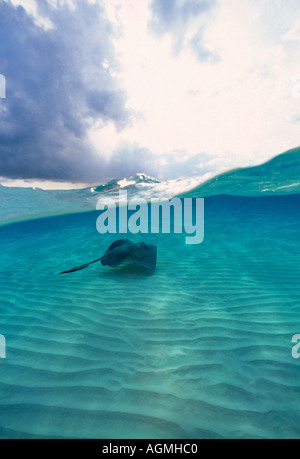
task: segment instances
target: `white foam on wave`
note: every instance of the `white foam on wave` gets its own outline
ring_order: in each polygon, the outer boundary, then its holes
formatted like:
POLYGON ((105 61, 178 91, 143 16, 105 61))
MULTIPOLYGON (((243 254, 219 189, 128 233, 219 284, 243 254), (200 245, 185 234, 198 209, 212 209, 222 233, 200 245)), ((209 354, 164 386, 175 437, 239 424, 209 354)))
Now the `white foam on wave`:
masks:
POLYGON ((0 211, 0 225, 26 220, 49 216, 89 211, 95 210, 98 199, 106 196, 119 203, 119 189, 127 190, 128 194, 128 198, 143 199, 149 201, 152 199, 170 199, 175 196, 191 189, 210 178, 212 174, 206 174, 202 177, 188 178, 161 182, 145 174, 139 173, 136 176, 110 182, 106 185, 68 189, 66 183, 64 188, 59 184, 51 183, 52 188, 44 189, 40 187, 41 183, 26 182, 27 187, 0 186, 0 196, 1 200, 0 211))

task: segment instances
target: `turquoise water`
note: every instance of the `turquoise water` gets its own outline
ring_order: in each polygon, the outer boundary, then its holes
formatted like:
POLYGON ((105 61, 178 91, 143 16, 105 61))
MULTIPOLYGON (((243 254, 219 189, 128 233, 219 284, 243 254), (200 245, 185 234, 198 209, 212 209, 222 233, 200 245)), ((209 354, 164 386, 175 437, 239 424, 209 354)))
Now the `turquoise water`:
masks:
MULTIPOLYGON (((1 263, 0 268, 1 301, 0 306, 0 333, 7 338, 7 358, 0 361, 0 438, 74 437, 92 438, 300 438, 300 361, 292 358, 292 336, 300 333, 300 245, 299 238, 300 216, 300 194, 280 196, 246 197, 218 195, 205 198, 205 241, 199 245, 186 245, 184 234, 130 235, 132 242, 143 240, 158 246, 157 269, 153 275, 136 266, 123 266, 113 270, 96 264, 85 270, 62 276, 58 272, 99 257, 117 237, 113 235, 100 235, 96 230, 97 212, 65 215, 11 224, 0 228, 1 263)), ((186 196, 202 195, 196 190, 186 196)))
MULTIPOLYGON (((95 231, 96 213, 71 215, 16 224, 1 228, 1 332, 7 338, 7 359, 0 363, 0 437, 81 437, 124 438, 147 437, 168 438, 239 437, 300 437, 299 417, 300 411, 300 362, 291 358, 291 337, 300 331, 299 242, 300 196, 260 198, 214 197, 206 199, 205 241, 199 246, 186 246, 182 235, 149 235, 142 239, 158 245, 158 266, 153 276, 136 267, 125 267, 113 270, 97 265, 65 277, 56 273, 96 257, 114 240, 113 235, 101 236, 95 231)), ((131 237, 132 241, 141 240, 141 236, 131 237)))
POLYGON ((300 194, 300 147, 276 157, 265 164, 259 166, 239 169, 215 176, 212 172, 199 177, 189 177, 182 179, 160 182, 142 173, 128 179, 115 179, 104 185, 81 189, 59 190, 44 190, 36 188, 9 188, 0 185, 0 225, 37 218, 41 218, 49 216, 95 210, 99 197, 105 196, 118 201, 120 190, 126 190, 129 199, 133 198, 137 199, 142 198, 149 201, 153 198, 168 199, 180 195, 184 196, 203 197, 218 195, 257 196, 274 196, 300 194), (210 176, 209 181, 206 176, 210 176))
POLYGON ((300 146, 274 158, 266 163, 258 166, 234 170, 217 176, 196 187, 193 191, 194 196, 200 195, 203 196, 220 195, 222 194, 244 196, 273 196, 300 194, 300 146))

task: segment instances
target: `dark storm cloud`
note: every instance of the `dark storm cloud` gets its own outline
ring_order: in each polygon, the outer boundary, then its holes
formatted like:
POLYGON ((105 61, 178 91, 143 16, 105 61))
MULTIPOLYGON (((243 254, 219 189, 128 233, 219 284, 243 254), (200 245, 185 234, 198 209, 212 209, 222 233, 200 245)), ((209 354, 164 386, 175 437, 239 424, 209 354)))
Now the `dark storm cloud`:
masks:
POLYGON ((208 172, 213 172, 216 166, 212 163, 215 157, 211 156, 204 152, 188 157, 186 157, 187 152, 184 150, 173 151, 163 155, 164 164, 160 164, 161 156, 154 155, 149 149, 140 147, 135 144, 123 144, 113 153, 107 166, 107 171, 110 177, 121 178, 133 176, 138 172, 145 173, 155 178, 162 180, 168 180, 189 177, 201 176, 208 172))
POLYGON ((163 35, 167 33, 171 34, 173 39, 173 50, 175 54, 178 54, 184 46, 190 47, 194 52, 199 60, 218 59, 210 51, 205 48, 202 41, 202 35, 208 15, 214 8, 216 4, 216 0, 153 0, 151 4, 152 18, 149 25, 151 30, 158 35, 163 35), (197 31, 189 41, 185 43, 186 34, 189 28, 196 20, 198 24, 197 31))
POLYGON ((38 0, 39 13, 50 20, 54 27, 47 30, 35 23, 22 7, 15 7, 9 2, 0 0, 0 73, 6 77, 7 89, 7 99, 0 99, 0 176, 15 178, 37 178, 63 180, 100 180, 107 177, 98 154, 87 140, 86 132, 92 122, 96 119, 102 120, 104 125, 108 121, 113 121, 118 129, 128 123, 129 115, 125 108, 126 96, 118 86, 107 68, 103 67, 102 62, 106 59, 112 68, 117 69, 112 43, 113 31, 101 5, 88 3, 80 0, 76 2, 76 11, 64 6, 58 9, 50 7, 46 0, 38 0))
POLYGON ((117 127, 124 125, 128 122, 128 115, 124 107, 126 100, 126 95, 122 90, 118 91, 114 90, 114 91, 105 90, 101 91, 96 90, 90 91, 87 95, 87 101, 89 106, 91 110, 96 116, 100 116, 104 121, 114 120, 117 127))

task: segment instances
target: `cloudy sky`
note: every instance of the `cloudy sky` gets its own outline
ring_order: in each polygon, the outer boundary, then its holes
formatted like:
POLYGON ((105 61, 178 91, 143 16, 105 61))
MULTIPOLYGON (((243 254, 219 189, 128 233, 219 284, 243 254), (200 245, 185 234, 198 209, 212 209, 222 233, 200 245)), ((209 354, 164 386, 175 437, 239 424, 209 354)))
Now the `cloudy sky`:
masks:
POLYGON ((0 73, 6 78, 6 98, 0 98, 0 177, 16 179, 39 179, 96 183, 144 172, 160 179, 168 179, 221 172, 232 168, 257 164, 300 144, 300 0, 0 0, 0 73))

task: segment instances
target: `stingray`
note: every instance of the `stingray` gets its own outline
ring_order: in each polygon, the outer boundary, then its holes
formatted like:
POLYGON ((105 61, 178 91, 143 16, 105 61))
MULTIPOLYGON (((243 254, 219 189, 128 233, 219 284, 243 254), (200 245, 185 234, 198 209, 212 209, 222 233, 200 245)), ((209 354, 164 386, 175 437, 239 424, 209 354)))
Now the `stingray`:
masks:
POLYGON ((157 248, 155 245, 150 245, 143 242, 134 244, 129 239, 121 239, 112 243, 103 256, 95 260, 66 271, 59 274, 65 274, 81 270, 86 268, 92 264, 101 261, 102 266, 116 267, 125 261, 133 263, 143 267, 153 272, 156 266, 157 248))

